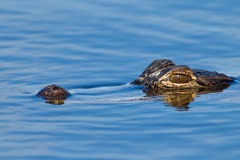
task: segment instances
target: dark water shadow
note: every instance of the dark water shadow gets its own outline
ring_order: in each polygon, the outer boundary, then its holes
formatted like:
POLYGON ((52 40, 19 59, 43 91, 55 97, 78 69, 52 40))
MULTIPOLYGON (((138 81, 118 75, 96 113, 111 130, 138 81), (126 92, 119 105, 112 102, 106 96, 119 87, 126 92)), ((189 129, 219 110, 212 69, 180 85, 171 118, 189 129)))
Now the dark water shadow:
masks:
POLYGON ((77 89, 75 88, 80 89, 90 89, 102 87, 114 87, 126 85, 128 83, 99 83, 97 84, 92 84, 78 85, 71 85, 69 89, 77 89))

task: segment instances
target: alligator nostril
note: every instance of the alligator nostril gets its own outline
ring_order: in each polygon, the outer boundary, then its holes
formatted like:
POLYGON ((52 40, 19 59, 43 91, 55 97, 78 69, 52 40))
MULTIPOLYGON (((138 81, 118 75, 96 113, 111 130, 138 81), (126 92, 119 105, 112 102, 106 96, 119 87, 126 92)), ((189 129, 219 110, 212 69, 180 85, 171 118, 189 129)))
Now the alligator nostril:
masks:
POLYGON ((37 96, 46 100, 49 102, 56 104, 61 104, 57 102, 61 102, 62 103, 67 97, 71 95, 68 91, 61 87, 53 84, 53 85, 46 86, 46 87, 39 91, 36 95, 37 96))

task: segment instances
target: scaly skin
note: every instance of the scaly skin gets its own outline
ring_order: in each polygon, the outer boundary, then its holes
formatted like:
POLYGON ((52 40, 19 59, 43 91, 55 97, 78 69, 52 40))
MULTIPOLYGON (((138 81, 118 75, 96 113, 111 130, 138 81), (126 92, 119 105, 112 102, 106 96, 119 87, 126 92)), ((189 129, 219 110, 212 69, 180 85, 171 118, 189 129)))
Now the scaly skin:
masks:
POLYGON ((170 90, 183 89, 198 88, 201 90, 206 90, 211 91, 224 89, 228 87, 233 81, 234 79, 225 75, 220 73, 202 70, 196 69, 192 69, 187 66, 183 65, 175 65, 171 60, 165 59, 159 59, 161 60, 156 60, 151 63, 137 79, 132 82, 132 84, 146 86, 147 88, 158 89, 166 89, 170 90))
POLYGON ((68 91, 61 87, 54 84, 50 85, 45 87, 36 94, 36 96, 41 98, 45 99, 47 103, 56 104, 63 104, 65 99, 71 95, 68 91))
MULTIPOLYGON (((144 91, 146 96, 165 95, 165 101, 173 106, 185 106, 194 99, 197 93, 201 93, 218 92, 230 86, 234 79, 225 75, 220 73, 202 70, 196 69, 192 69, 185 65, 175 65, 171 60, 165 59, 158 60, 154 60, 144 71, 139 77, 130 84, 145 86, 144 91)), ((35 95, 44 99, 49 103, 56 104, 63 104, 65 99, 71 95, 68 91, 63 88, 53 84, 45 87, 35 95)))

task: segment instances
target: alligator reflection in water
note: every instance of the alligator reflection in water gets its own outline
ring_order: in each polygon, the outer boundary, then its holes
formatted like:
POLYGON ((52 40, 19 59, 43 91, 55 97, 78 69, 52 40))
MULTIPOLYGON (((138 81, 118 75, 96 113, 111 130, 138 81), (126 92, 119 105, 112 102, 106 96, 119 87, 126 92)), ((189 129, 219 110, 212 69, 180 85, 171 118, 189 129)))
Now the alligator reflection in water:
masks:
MULTIPOLYGON (((218 92, 222 92, 224 88, 222 88, 222 90, 209 91, 205 90, 200 90, 197 88, 193 88, 191 89, 173 90, 167 90, 149 89, 144 89, 143 91, 146 95, 146 97, 156 97, 157 100, 165 101, 166 104, 170 106, 175 107, 179 110, 188 110, 190 102, 194 101, 194 100, 197 95, 212 93, 218 92), (160 96, 161 98, 159 99, 158 97, 160 96)), ((228 87, 227 85, 226 88, 228 87)))
POLYGON ((144 92, 145 92, 147 97, 160 96, 164 97, 162 99, 168 104, 175 107, 187 107, 191 101, 193 101, 197 94, 197 90, 195 89, 176 90, 169 91, 157 90, 151 90, 145 89, 144 92))

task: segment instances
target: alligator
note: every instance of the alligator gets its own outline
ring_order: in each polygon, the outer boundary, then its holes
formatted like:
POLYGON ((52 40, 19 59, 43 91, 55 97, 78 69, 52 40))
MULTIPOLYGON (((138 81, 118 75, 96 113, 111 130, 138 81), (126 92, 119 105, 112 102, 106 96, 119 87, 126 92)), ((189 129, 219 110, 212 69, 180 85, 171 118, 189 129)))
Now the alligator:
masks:
MULTIPOLYGON (((209 71, 198 69, 192 69, 185 65, 178 65, 174 64, 171 60, 167 59, 157 59, 152 62, 143 72, 140 76, 131 83, 133 85, 137 85, 144 86, 143 92, 147 95, 145 96, 148 97, 163 95, 165 96, 164 101, 173 106, 187 106, 194 99, 197 94, 203 94, 213 92, 220 92, 230 86, 235 79, 224 74, 213 71, 209 71)), ((54 84, 47 86, 38 92, 35 96, 45 99, 48 103, 57 104, 63 104, 66 99, 71 95, 67 90, 59 86, 54 84)))

